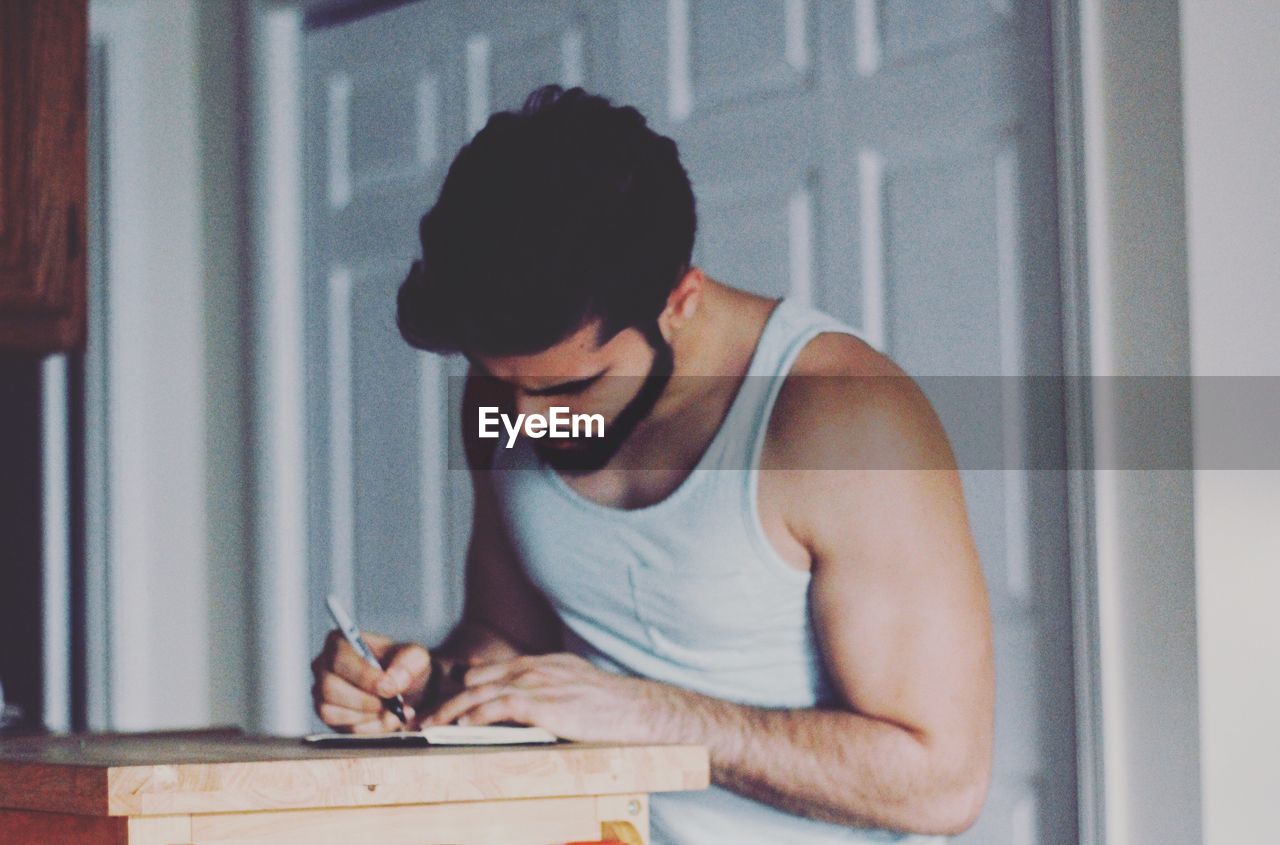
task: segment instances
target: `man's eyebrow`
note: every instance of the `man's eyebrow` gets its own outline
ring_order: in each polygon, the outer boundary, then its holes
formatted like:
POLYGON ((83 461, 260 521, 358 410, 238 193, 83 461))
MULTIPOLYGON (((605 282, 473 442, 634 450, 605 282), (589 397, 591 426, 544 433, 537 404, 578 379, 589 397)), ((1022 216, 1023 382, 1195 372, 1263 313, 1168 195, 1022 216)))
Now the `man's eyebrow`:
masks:
POLYGON ((575 395, 581 393, 604 376, 608 369, 586 378, 564 382, 546 387, 535 389, 524 389, 520 391, 529 396, 543 397, 548 396, 575 395))

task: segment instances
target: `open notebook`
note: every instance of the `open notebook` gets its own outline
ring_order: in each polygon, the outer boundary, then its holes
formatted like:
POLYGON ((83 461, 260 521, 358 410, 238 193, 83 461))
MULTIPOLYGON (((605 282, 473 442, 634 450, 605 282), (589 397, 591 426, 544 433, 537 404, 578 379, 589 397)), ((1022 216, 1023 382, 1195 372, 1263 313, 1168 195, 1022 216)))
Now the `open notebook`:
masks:
POLYGON ((421 745, 450 746, 518 745, 523 744, 549 744, 559 741, 555 735, 542 728, 517 726, 478 726, 438 725, 417 730, 375 734, 354 734, 332 733, 313 734, 304 737, 304 742, 325 747, 405 747, 421 745))

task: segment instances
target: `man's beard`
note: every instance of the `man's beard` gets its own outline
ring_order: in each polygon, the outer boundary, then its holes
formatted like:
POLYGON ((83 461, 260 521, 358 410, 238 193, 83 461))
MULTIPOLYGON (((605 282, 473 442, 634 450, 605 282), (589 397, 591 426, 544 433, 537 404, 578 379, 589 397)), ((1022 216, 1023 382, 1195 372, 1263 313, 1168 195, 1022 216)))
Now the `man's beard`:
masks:
POLYGON ((534 447, 541 460, 556 470, 573 473, 590 473, 605 467, 640 423, 651 413, 669 382, 674 369, 674 360, 672 348, 662 335, 656 323, 642 330, 654 353, 653 363, 638 392, 617 415, 601 437, 582 439, 569 446, 557 448, 535 443, 534 447))

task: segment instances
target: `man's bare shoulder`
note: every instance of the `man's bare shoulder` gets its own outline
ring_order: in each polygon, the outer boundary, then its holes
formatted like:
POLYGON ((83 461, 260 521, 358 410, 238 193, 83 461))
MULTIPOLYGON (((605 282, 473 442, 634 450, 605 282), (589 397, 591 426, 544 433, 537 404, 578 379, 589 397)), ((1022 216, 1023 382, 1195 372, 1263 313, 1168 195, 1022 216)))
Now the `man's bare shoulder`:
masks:
POLYGON ((946 468, 954 465, 951 450, 937 416, 916 382, 890 358, 854 335, 824 332, 804 347, 783 385, 771 416, 762 467, 780 469, 946 468))
POLYGON ((905 372, 891 359, 858 336, 839 332, 825 332, 816 336, 806 344, 791 369, 789 376, 906 376, 905 372))

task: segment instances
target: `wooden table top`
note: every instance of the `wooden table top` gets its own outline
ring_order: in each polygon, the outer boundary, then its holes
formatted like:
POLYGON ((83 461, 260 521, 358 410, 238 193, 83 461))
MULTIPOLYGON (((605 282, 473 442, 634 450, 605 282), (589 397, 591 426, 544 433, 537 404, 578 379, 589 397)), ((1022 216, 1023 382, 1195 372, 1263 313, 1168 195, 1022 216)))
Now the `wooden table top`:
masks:
POLYGON ((130 816, 360 806, 659 792, 706 788, 710 780, 707 750, 697 746, 562 744, 551 746, 524 746, 337 749, 309 747, 296 738, 253 736, 231 729, 143 734, 93 734, 0 738, 0 808, 35 810, 102 816, 130 816))

